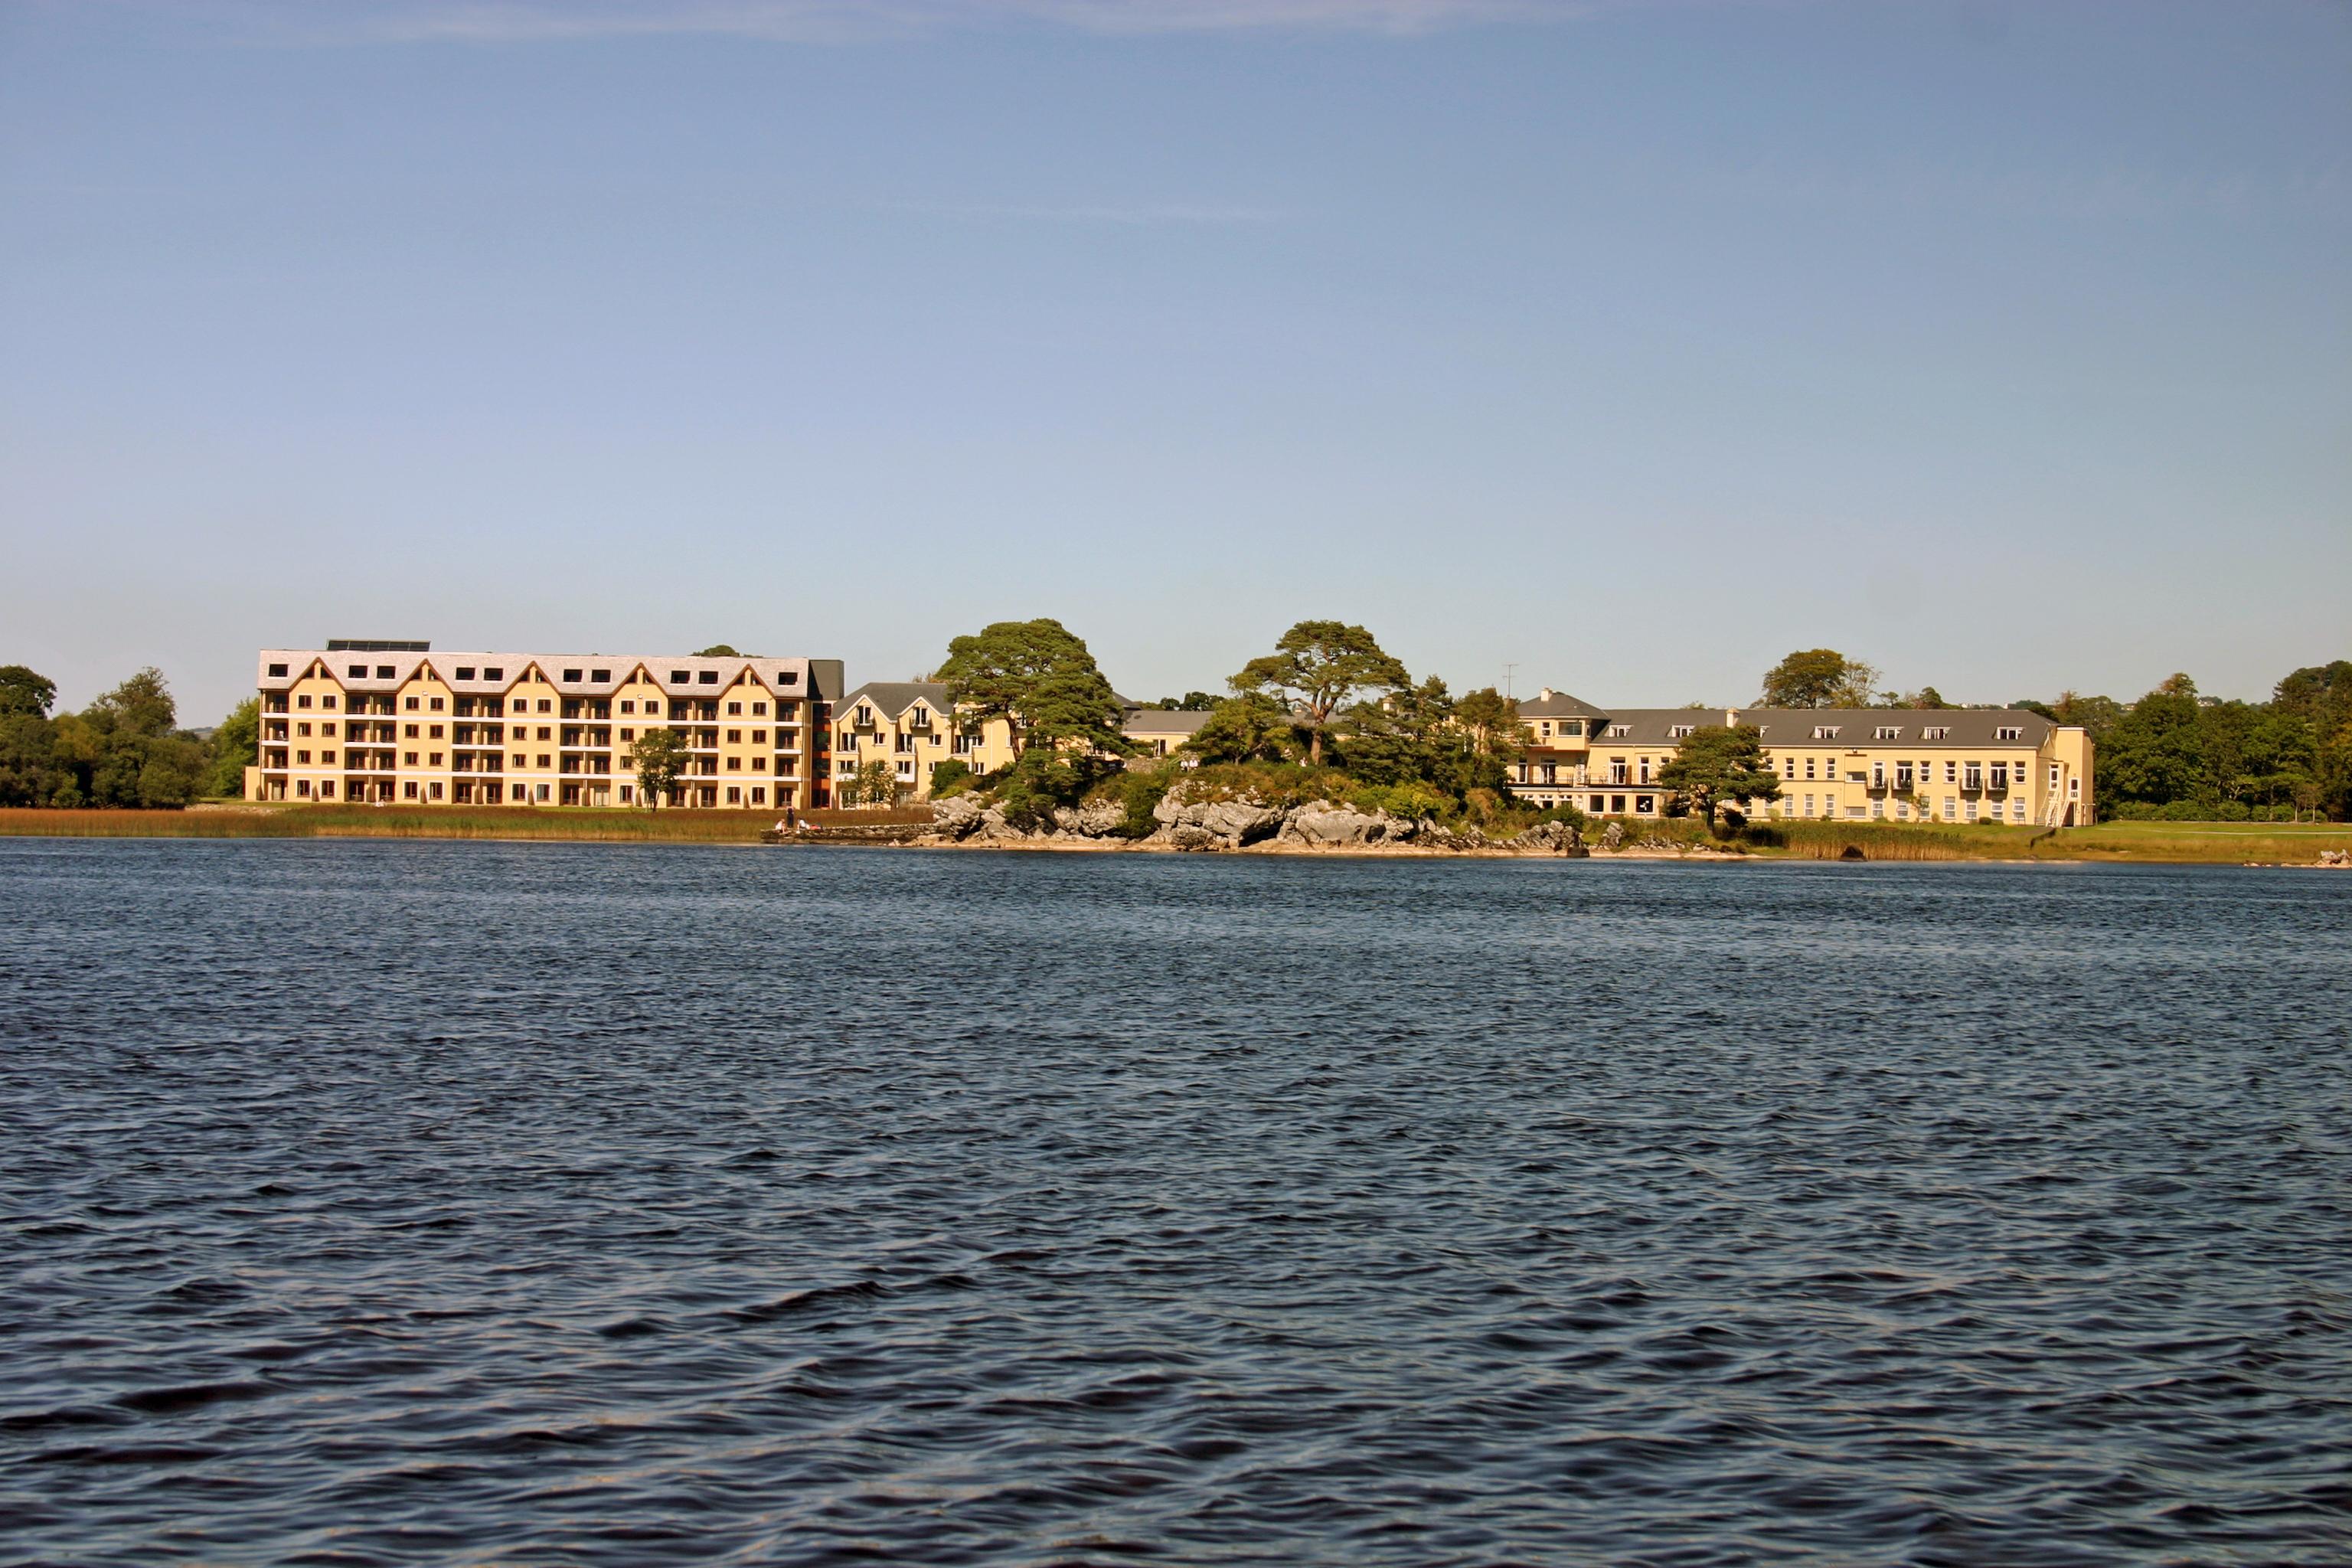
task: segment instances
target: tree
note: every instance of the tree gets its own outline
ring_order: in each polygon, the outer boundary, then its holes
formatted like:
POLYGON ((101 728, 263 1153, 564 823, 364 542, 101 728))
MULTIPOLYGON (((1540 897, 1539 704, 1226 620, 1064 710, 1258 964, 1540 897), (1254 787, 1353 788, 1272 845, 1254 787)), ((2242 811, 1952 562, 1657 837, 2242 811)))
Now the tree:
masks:
POLYGON ((866 804, 887 805, 895 801, 898 788, 891 764, 887 761, 877 759, 858 765, 837 792, 844 805, 866 804))
POLYGON ((176 708, 163 673, 152 666, 142 668, 92 704, 86 716, 118 731, 137 737, 152 737, 170 733, 175 726, 176 708))
POLYGON ((1052 618, 992 624, 977 635, 955 637, 950 645, 948 658, 936 673, 967 721, 979 724, 1002 717, 1011 728, 1016 752, 1036 746, 1072 746, 1121 756, 1134 749, 1122 733, 1124 712, 1118 698, 1097 668, 1085 642, 1052 618))
POLYGON ((1274 654, 1254 659, 1228 682, 1236 694, 1265 693, 1288 701, 1308 737, 1308 764, 1320 765, 1325 740, 1333 714, 1361 691, 1391 691, 1412 684, 1403 665, 1382 650, 1366 628, 1336 621, 1301 621, 1283 635, 1274 654))
POLYGON ((679 731, 667 728, 641 730, 633 744, 632 756, 642 802, 647 809, 655 809, 663 798, 674 795, 691 761, 687 740, 679 731))
POLYGON ((743 654, 729 644, 719 643, 698 651, 693 657, 701 658, 751 658, 759 656, 743 654))
POLYGON ((1443 771, 1444 759, 1467 743, 1455 722, 1455 705, 1442 677, 1429 676, 1417 686, 1402 687, 1376 700, 1357 702, 1345 712, 1344 723, 1335 735, 1338 764, 1360 782, 1381 787, 1430 780, 1443 771))
POLYGON ((242 795, 245 769, 258 763, 259 699, 247 698, 226 715, 211 736, 211 757, 204 787, 205 794, 215 795, 242 795))
POLYGON ((54 682, 21 664, 0 667, 0 716, 26 716, 46 718, 55 700, 56 687, 54 682))
POLYGON ((1504 697, 1491 687, 1465 694, 1455 706, 1454 717, 1477 753, 1508 763, 1515 762, 1524 753, 1527 731, 1515 700, 1504 697))
POLYGON ((1763 754, 1760 731, 1751 726, 1717 726, 1699 727, 1682 741, 1676 755, 1662 766, 1657 775, 1658 784, 1703 813, 1712 831, 1718 807, 1748 800, 1771 801, 1780 797, 1780 779, 1763 754))
POLYGON ((2126 712, 2125 705, 2107 696, 2084 696, 2068 689, 2063 692, 2053 706, 2055 719, 2062 723, 2084 728, 2095 745, 2103 745, 2126 712))
POLYGON ((1165 711, 1212 711, 1221 700, 1209 693, 1195 690, 1187 692, 1181 699, 1171 697, 1161 699, 1157 705, 1158 710, 1165 711))
POLYGON ((1790 653, 1765 676, 1758 706, 1783 708, 1859 708, 1872 705, 1881 673, 1874 667, 1824 647, 1790 653))
POLYGON ((1262 693, 1247 693, 1223 701, 1211 710, 1210 718, 1181 749, 1186 753, 1210 762, 1284 761, 1287 755, 1293 727, 1289 714, 1278 702, 1262 693))

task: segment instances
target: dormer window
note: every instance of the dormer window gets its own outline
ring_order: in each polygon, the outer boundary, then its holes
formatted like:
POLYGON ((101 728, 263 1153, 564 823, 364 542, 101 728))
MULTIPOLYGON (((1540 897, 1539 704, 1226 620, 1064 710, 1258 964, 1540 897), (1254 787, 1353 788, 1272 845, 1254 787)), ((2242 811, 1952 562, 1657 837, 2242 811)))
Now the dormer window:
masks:
POLYGON ((361 665, 353 665, 347 668, 347 674, 350 679, 365 679, 367 674, 367 667, 361 665))
POLYGON ((482 679, 488 681, 501 681, 504 678, 503 667, 487 667, 482 672, 482 679))
POLYGON ((1685 723, 1674 725, 1669 728, 1669 738, 1675 740, 1686 739, 1694 733, 1696 726, 1685 723))
POLYGON ((1841 726, 1814 726, 1811 737, 1815 741, 1836 741, 1840 732, 1841 726))
POLYGON ((395 678, 395 669, 394 666, 385 665, 376 667, 375 674, 378 679, 390 679, 395 678))
POLYGON ((268 666, 268 675, 273 678, 286 678, 289 672, 289 665, 282 663, 274 663, 268 666))
POLYGON ((1931 726, 1923 730, 1923 739, 1930 741, 1943 741, 1948 737, 1948 726, 1931 726))
POLYGON ((713 685, 718 683, 719 678, 718 672, 714 670, 700 671, 698 678, 700 684, 713 685))
POLYGON ((1885 742, 1899 740, 1902 733, 1900 726, 1880 726, 1875 729, 1874 737, 1877 741, 1885 742))
POLYGON ((692 672, 686 670, 674 670, 670 674, 670 680, 674 683, 688 683, 691 679, 692 672))
POLYGON ((2018 741, 2022 739, 2022 728, 2016 726, 2004 726, 1996 729, 1996 739, 2000 741, 2018 741))
POLYGON ((583 679, 583 672, 581 668, 567 668, 562 673, 562 679, 567 683, 577 683, 583 679))
POLYGON ((461 681, 469 681, 475 679, 478 672, 474 667, 459 667, 455 671, 455 679, 461 681))
POLYGON ((1631 731, 1631 724, 1612 724, 1608 731, 1609 738, 1617 739, 1629 738, 1631 731))

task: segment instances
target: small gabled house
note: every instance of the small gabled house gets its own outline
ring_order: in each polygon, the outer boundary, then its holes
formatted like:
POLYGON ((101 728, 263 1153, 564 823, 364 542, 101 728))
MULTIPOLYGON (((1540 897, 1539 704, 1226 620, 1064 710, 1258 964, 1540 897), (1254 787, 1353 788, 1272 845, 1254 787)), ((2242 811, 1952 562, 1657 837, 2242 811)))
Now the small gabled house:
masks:
POLYGON ((893 785, 900 799, 919 800, 930 797, 935 766, 950 760, 964 763, 973 773, 991 773, 1015 760, 1010 726, 1002 717, 981 721, 958 714, 944 682, 867 682, 833 706, 832 783, 835 791, 872 763, 887 763, 893 785))

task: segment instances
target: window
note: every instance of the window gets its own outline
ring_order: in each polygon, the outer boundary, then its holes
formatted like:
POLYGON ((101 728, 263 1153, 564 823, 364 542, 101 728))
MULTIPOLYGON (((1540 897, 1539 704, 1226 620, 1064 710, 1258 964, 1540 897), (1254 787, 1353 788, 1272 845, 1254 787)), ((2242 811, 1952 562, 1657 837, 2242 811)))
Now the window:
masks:
POLYGON ((670 679, 672 683, 682 684, 690 682, 692 672, 686 670, 675 669, 670 672, 670 679))
POLYGON ((336 752, 331 750, 324 750, 320 754, 322 765, 333 765, 336 760, 336 752))
POLYGON ((335 710, 338 707, 338 697, 334 694, 323 694, 320 699, 320 707, 327 710, 335 710))
POLYGON ((750 800, 751 805, 758 805, 764 804, 766 794, 764 786, 752 786, 750 792, 750 800))
POLYGON ((728 804, 732 805, 741 804, 741 790, 740 786, 728 786, 726 790, 726 797, 728 804))
POLYGON ((762 717, 766 716, 768 709, 765 701, 754 701, 751 707, 751 711, 754 717, 762 717))
POLYGON ((790 686, 798 684, 798 672, 791 670, 786 670, 779 673, 775 684, 790 686))
POLYGON ((1816 778, 1817 758, 1808 756, 1804 761, 1804 778, 1809 781, 1816 778))
POLYGON ((428 704, 429 710, 437 712, 445 710, 445 700, 442 697, 435 696, 430 699, 428 704))
POLYGON ((1669 727, 1669 738, 1675 740, 1688 738, 1695 732, 1696 726, 1691 724, 1679 724, 1669 727))
POLYGON ((1884 742, 1899 740, 1901 733, 1900 726, 1880 726, 1875 729, 1874 739, 1884 742))
POLYGON ((1550 721, 1547 720, 1540 722, 1538 729, 1540 737, 1548 739, 1551 736, 1552 729, 1550 721))
POLYGON ((444 735, 444 726, 436 724, 427 726, 428 739, 441 739, 444 735))
POLYGON ((1803 796, 1803 815, 1808 817, 1813 816, 1815 810, 1815 796, 1810 793, 1803 796))
POLYGON ((618 790, 618 798, 623 805, 632 804, 634 790, 632 785, 621 784, 618 790))
POLYGON ((624 742, 633 742, 635 738, 635 731, 633 728, 623 728, 618 731, 620 741, 624 742))
POLYGON ((731 744, 740 744, 742 737, 742 731, 739 729, 730 729, 727 732, 727 740, 731 744))
POLYGON ((419 793, 417 784, 414 781, 409 781, 404 784, 404 797, 412 800, 418 798, 419 793))
POLYGON ((476 679, 476 668, 472 667, 459 667, 455 671, 455 679, 461 680, 472 680, 476 679))
POLYGON ((741 757, 731 755, 726 758, 726 765, 729 771, 741 771, 741 757))
POLYGON ((322 798, 332 798, 335 794, 335 785, 332 780, 323 780, 319 784, 319 795, 322 798))
POLYGON ((1931 726, 1923 730, 1923 738, 1929 741, 1943 741, 1948 737, 1948 726, 1931 726))
POLYGON ((297 736, 308 738, 311 733, 311 728, 310 722, 302 721, 295 723, 294 730, 297 736))
POLYGON ((583 680, 583 671, 579 668, 569 668, 562 671, 562 679, 568 683, 575 683, 583 680))
POLYGON ((312 698, 308 695, 303 695, 297 698, 297 708, 309 710, 312 704, 312 698))
POLYGON ((2022 728, 2016 726, 2004 726, 1996 728, 1995 738, 2000 741, 2018 741, 2022 739, 2022 728))
POLYGON ((551 768, 553 763, 550 755, 542 753, 538 756, 537 765, 540 769, 544 770, 551 768))
POLYGON ((427 793, 430 799, 436 801, 443 799, 444 786, 442 783, 436 781, 429 784, 427 793))
POLYGON ((428 766, 438 768, 444 764, 444 753, 436 752, 428 754, 428 766))
POLYGON ((1580 737, 1583 733, 1583 721, 1579 720, 1561 721, 1558 732, 1564 737, 1580 737))
POLYGON ((609 683, 611 677, 610 669, 595 669, 591 671, 591 679, 593 682, 601 683, 609 683))
POLYGON ((727 713, 730 716, 740 716, 743 710, 743 703, 739 700, 730 700, 727 705, 727 713))
POLYGON ((1995 763, 1990 768, 1990 787, 1996 791, 2005 791, 2008 787, 2008 770, 2006 764, 1995 763))
POLYGON ((272 663, 268 668, 269 676, 275 678, 285 678, 289 672, 289 666, 283 663, 272 663))
POLYGON ((1816 741, 1835 741, 1838 737, 1841 726, 1814 726, 1811 732, 1811 738, 1816 741))
POLYGON ((366 679, 367 667, 361 665, 347 666, 347 674, 350 679, 366 679))
POLYGON ((1970 762, 1964 765, 1962 787, 1966 790, 1981 790, 1983 786, 1983 772, 1981 763, 1970 762))
POLYGON ((498 681, 503 679, 503 667, 486 667, 482 672, 482 679, 488 681, 498 681))
POLYGON ((719 679, 718 672, 713 670, 700 671, 698 679, 699 683, 707 685, 717 684, 719 679))
POLYGON ((1943 816, 1947 821, 1954 819, 1958 814, 1958 804, 1957 797, 1948 795, 1944 800, 1943 816))
POLYGON ((1956 783, 1958 777, 1958 763, 1948 760, 1944 763, 1944 781, 1948 785, 1956 783))
POLYGON ((1608 731, 1608 737, 1613 739, 1629 738, 1631 726, 1627 724, 1612 724, 1608 731))

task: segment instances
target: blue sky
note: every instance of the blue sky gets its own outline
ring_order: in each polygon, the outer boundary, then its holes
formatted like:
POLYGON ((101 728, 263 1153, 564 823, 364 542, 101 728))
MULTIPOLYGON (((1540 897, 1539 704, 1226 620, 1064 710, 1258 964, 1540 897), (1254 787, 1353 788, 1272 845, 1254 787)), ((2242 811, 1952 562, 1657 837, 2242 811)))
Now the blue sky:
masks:
POLYGON ((908 678, 987 620, 1054 615, 1087 637, 1116 685, 1143 697, 1216 686, 1298 617, 1363 621, 1416 671, 1631 705, 1744 700, 1781 652, 1827 644, 1962 700, 2146 689, 2177 668, 2232 696, 2352 647, 2352 8, 2324 4, 1450 4, 1445 0, 963 0, 324 4, 293 0, 0 0, 0 661, 34 664, 75 704, 151 661, 207 722, 244 691, 255 647, 356 635, 585 652, 738 647, 847 659, 853 679, 908 678))

